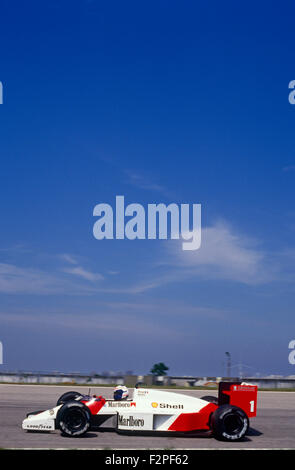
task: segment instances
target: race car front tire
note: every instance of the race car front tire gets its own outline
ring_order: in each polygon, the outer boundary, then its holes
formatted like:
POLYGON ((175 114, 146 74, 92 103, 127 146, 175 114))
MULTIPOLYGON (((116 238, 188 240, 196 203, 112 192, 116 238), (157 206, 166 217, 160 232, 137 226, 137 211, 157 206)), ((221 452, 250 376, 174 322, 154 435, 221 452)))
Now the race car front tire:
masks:
POLYGON ((217 439, 229 441, 239 441, 244 437, 248 430, 249 426, 249 422, 248 417, 244 411, 240 408, 229 404, 225 404, 216 409, 213 414, 211 418, 211 426, 214 435, 217 439))
POLYGON ((57 414, 56 421, 56 427, 60 429, 63 435, 70 437, 81 437, 89 430, 90 426, 91 418, 91 414, 88 408, 82 403, 75 401, 68 401, 59 409, 57 414))
POLYGON ((61 395, 58 400, 56 404, 56 406, 62 405, 63 404, 69 401, 72 401, 76 399, 81 396, 81 393, 74 391, 70 391, 61 395))

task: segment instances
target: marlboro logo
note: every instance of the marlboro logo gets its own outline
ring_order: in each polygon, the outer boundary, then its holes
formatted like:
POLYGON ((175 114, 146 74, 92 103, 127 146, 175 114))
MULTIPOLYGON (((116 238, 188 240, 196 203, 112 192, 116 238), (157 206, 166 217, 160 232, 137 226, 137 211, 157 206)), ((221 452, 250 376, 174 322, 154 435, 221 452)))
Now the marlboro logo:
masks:
POLYGON ((144 419, 142 419, 134 418, 133 416, 129 416, 128 418, 121 415, 119 415, 118 419, 118 423, 120 426, 133 427, 143 427, 144 425, 144 419))
POLYGON ((121 408, 136 407, 136 402, 127 402, 121 401, 123 402, 115 401, 107 401, 108 407, 121 408))

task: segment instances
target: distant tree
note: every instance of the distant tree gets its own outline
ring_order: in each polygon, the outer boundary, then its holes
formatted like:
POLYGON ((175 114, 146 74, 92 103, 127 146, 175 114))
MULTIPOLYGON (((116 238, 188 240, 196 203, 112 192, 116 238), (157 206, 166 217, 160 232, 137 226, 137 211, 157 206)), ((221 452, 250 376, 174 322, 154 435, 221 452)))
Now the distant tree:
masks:
POLYGON ((154 365, 150 371, 152 375, 157 376, 162 376, 166 375, 166 371, 167 371, 170 369, 162 362, 155 364, 154 365))

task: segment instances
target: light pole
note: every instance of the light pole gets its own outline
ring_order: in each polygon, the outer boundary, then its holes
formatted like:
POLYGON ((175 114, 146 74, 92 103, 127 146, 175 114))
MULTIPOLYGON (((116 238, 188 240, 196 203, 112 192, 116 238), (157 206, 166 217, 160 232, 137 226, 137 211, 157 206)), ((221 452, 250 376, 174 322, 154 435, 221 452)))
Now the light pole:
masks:
POLYGON ((225 354, 227 357, 227 377, 230 377, 231 375, 231 356, 229 352, 225 352, 225 354))

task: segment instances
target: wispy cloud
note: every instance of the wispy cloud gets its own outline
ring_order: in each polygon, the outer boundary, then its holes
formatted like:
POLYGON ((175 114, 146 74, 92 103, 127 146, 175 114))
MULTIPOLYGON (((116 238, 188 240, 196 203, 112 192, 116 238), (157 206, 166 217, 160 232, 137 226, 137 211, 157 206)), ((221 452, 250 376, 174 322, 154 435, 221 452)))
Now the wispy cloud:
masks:
POLYGON ((61 255, 60 254, 60 258, 68 263, 72 265, 74 265, 74 267, 67 267, 62 269, 63 272, 76 276, 77 276, 89 281, 96 281, 103 280, 104 276, 103 275, 99 273, 95 273, 80 266, 77 257, 66 253, 61 255))
POLYGON ((104 278, 102 274, 98 273, 94 273, 83 268, 79 266, 75 266, 77 267, 69 268, 65 268, 64 267, 63 272, 77 276, 81 277, 89 281, 94 281, 103 280, 104 278))
POLYGON ((162 274, 155 274, 154 271, 147 275, 145 279, 134 282, 134 279, 131 280, 127 286, 126 284, 119 287, 104 287, 101 291, 111 294, 127 294, 134 295, 143 293, 150 290, 158 288, 164 285, 176 282, 181 282, 190 277, 189 272, 184 272, 180 273, 179 269, 171 269, 167 272, 162 274))
POLYGON ((125 170, 125 174, 127 177, 127 183, 132 185, 140 189, 146 190, 154 192, 158 192, 168 197, 171 194, 169 190, 162 185, 158 184, 151 180, 151 178, 136 171, 132 170, 125 170))
POLYGON ((294 283, 295 277, 292 248, 271 253, 265 251, 262 244, 255 240, 249 238, 236 230, 229 224, 223 221, 202 228, 202 243, 200 249, 193 251, 182 251, 182 240, 159 241, 161 248, 158 259, 152 262, 152 255, 144 269, 139 270, 131 270, 128 275, 123 270, 115 271, 105 270, 105 275, 82 266, 81 257, 65 253, 59 257, 66 265, 53 267, 45 265, 44 269, 37 269, 33 267, 22 267, 17 263, 0 263, 0 292, 6 293, 41 294, 62 294, 91 295, 107 294, 135 296, 169 284, 179 285, 184 282, 199 281, 227 281, 249 285, 259 285, 279 281, 294 283))
POLYGON ((193 280, 209 281, 213 280, 228 281, 251 285, 258 285, 280 279, 280 265, 279 261, 280 255, 272 256, 262 250, 261 246, 258 242, 243 235, 232 229, 230 225, 224 222, 219 222, 211 226, 202 228, 202 243, 199 250, 184 252, 181 248, 181 240, 177 242, 175 240, 162 242, 166 244, 167 249, 161 252, 166 254, 156 262, 154 268, 146 278, 124 288, 111 289, 110 292, 122 292, 133 294, 139 294, 149 290, 158 288, 166 284, 183 282, 193 280))
POLYGON ((0 263, 0 292, 4 293, 47 294, 55 292, 56 293, 60 293, 64 291, 58 279, 50 274, 39 269, 19 267, 11 264, 0 263))
POLYGON ((223 221, 202 229, 202 243, 200 249, 195 251, 185 252, 178 250, 176 256, 178 265, 184 268, 192 269, 192 272, 197 276, 204 279, 218 279, 229 280, 249 284, 255 284, 267 282, 274 279, 276 270, 274 265, 271 266, 271 261, 266 253, 262 249, 258 242, 247 237, 232 229, 230 225, 223 221))
MULTIPOLYGON (((0 263, 0 292, 8 294, 19 294, 48 295, 56 294, 75 295, 83 295, 92 294, 97 291, 94 286, 84 282, 76 282, 70 277, 55 271, 42 270, 30 267, 20 267, 12 264, 4 263, 0 263)), ((100 275, 86 272, 82 270, 73 274, 79 275, 86 280, 101 280, 100 275)))
POLYGON ((67 263, 75 265, 76 264, 78 264, 78 262, 75 257, 69 254, 65 253, 60 255, 60 259, 62 259, 62 260, 67 262, 67 263))

